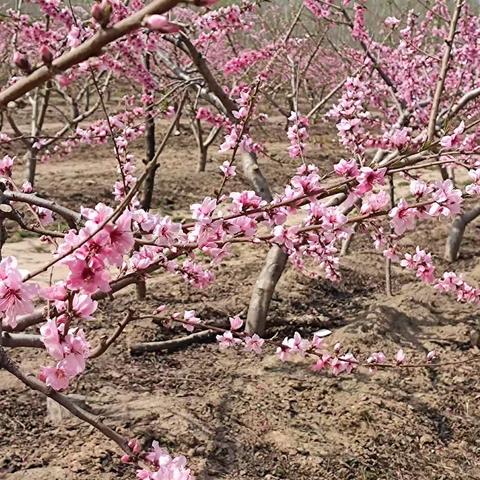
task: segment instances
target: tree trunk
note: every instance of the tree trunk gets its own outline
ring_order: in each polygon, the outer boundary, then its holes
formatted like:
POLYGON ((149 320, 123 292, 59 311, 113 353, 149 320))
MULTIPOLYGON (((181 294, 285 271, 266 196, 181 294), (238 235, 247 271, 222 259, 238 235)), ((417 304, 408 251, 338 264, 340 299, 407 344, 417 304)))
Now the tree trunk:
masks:
POLYGON ((207 160, 208 146, 206 146, 204 142, 204 138, 202 126, 200 120, 194 119, 191 124, 191 128, 195 139, 197 144, 198 154, 197 172, 204 172, 206 167, 207 160))
POLYGON ((205 171, 208 158, 208 149, 204 147, 203 142, 200 146, 199 144, 198 155, 199 155, 197 167, 197 172, 203 172, 205 171))
MULTIPOLYGON (((145 124, 146 128, 145 135, 145 153, 144 164, 148 165, 155 156, 155 120, 152 113, 153 105, 149 104, 146 109, 146 115, 145 124)), ((141 205, 144 210, 148 212, 151 208, 155 183, 155 177, 158 166, 157 164, 155 167, 150 169, 147 175, 142 193, 141 205)), ((141 278, 136 285, 136 295, 138 300, 142 300, 145 299, 147 291, 145 279, 141 278)), ((145 56, 145 65, 148 71, 150 69, 150 55, 148 52, 145 56)))
POLYGON ((257 158, 255 154, 244 152, 242 155, 242 165, 244 174, 251 184, 258 195, 263 199, 269 202, 271 202, 273 198, 267 181, 263 175, 257 162, 257 158))
POLYGON ((263 268, 254 286, 251 297, 247 315, 246 328, 246 332, 250 334, 256 333, 261 336, 265 335, 266 321, 269 310, 270 303, 277 284, 285 268, 288 256, 279 246, 273 245, 267 254, 263 268))
POLYGON ((452 262, 458 260, 459 252, 466 226, 480 215, 480 207, 476 207, 476 208, 457 216, 453 222, 449 235, 446 242, 444 258, 448 261, 452 262))
MULTIPOLYGON (((153 105, 148 105, 146 109, 146 115, 145 124, 146 128, 145 137, 145 143, 146 153, 144 161, 145 166, 155 157, 155 120, 152 114, 153 105)), ((141 200, 142 208, 146 211, 150 210, 152 202, 155 178, 157 167, 150 170, 145 182, 141 200)), ((150 56, 148 53, 145 58, 145 64, 148 71, 150 68, 150 56)))
POLYGON ((27 181, 29 181, 33 188, 35 180, 37 163, 37 157, 36 152, 33 148, 29 149, 25 156, 27 165, 26 176, 27 181))
POLYGON ((355 225, 352 228, 352 230, 348 235, 342 242, 342 248, 341 246, 340 256, 344 256, 348 254, 351 243, 355 234, 356 228, 355 228, 357 224, 353 224, 355 225))
MULTIPOLYGON (((267 317, 271 300, 277 284, 285 268, 287 262, 288 256, 279 246, 273 245, 270 249, 265 259, 264 265, 253 288, 247 314, 246 331, 250 334, 256 333, 261 336, 265 333, 267 317)), ((243 168, 244 174, 252 185, 259 196, 268 202, 273 199, 269 186, 258 165, 255 154, 243 153, 242 158, 243 168)))

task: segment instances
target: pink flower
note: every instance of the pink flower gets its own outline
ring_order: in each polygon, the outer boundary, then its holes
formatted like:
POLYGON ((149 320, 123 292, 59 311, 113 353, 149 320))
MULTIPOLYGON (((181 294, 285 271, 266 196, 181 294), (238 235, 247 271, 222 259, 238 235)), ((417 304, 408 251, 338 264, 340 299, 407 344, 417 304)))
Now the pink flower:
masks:
POLYGON ((261 198, 253 191, 243 191, 241 192, 234 192, 230 193, 230 197, 232 200, 232 204, 231 209, 232 213, 240 213, 250 209, 255 209, 259 207, 263 203, 261 198))
POLYGON ((89 295, 81 294, 76 293, 73 297, 72 304, 72 310, 75 315, 80 318, 87 319, 92 319, 91 315, 97 310, 98 302, 93 300, 89 295))
POLYGON ((451 180, 436 182, 432 196, 432 197, 435 202, 431 206, 428 212, 431 216, 447 216, 457 215, 461 210, 461 205, 463 201, 461 190, 455 189, 451 180))
POLYGON ((423 181, 419 180, 412 180, 410 184, 410 190, 412 194, 419 198, 426 195, 427 194, 431 193, 432 189, 429 185, 423 181))
POLYGON ((347 353, 340 358, 336 357, 331 360, 330 365, 333 375, 337 376, 342 373, 350 373, 357 367, 358 363, 353 354, 347 353))
POLYGON ((144 480, 194 480, 194 477, 186 466, 186 458, 182 456, 172 458, 165 449, 160 448, 158 442, 154 441, 152 445, 152 449, 145 457, 152 465, 156 471, 151 471, 148 467, 137 471, 137 479, 144 480))
POLYGON ((211 217, 217 206, 217 201, 210 197, 206 197, 201 204, 195 204, 191 205, 190 210, 191 208, 193 218, 201 222, 207 222, 207 223, 211 221, 211 217))
POLYGON ((461 135, 465 129, 465 125, 463 120, 459 125, 453 132, 451 135, 446 135, 440 139, 440 145, 445 148, 450 149, 459 146, 462 140, 461 135))
POLYGON ((57 391, 66 389, 69 384, 69 379, 65 371, 60 367, 43 367, 39 376, 42 381, 48 386, 52 388, 57 391))
POLYGON ((394 148, 398 148, 400 150, 404 149, 410 142, 411 138, 411 128, 403 127, 404 128, 394 130, 388 134, 386 136, 390 143, 394 148))
POLYGON ((347 161, 345 159, 341 159, 334 167, 334 170, 338 175, 346 177, 356 177, 359 172, 356 160, 354 159, 347 161))
POLYGON ((138 439, 132 439, 128 441, 128 446, 132 451, 132 452, 136 454, 140 453, 142 449, 141 448, 140 441, 139 443, 138 439))
POLYGON ((48 209, 41 207, 33 207, 36 212, 38 216, 40 222, 42 226, 46 226, 52 223, 53 223, 54 219, 51 211, 48 209))
POLYGON ((228 232, 235 235, 238 234, 243 234, 241 235, 248 238, 254 236, 257 231, 257 223, 255 219, 248 217, 242 216, 228 221, 228 232))
POLYGON ((49 319, 40 329, 42 340, 48 352, 55 360, 59 360, 63 359, 64 354, 62 346, 60 342, 60 337, 57 324, 55 320, 49 319))
POLYGON ((194 331, 196 325, 200 324, 200 320, 197 316, 196 318, 196 314, 195 310, 191 310, 189 311, 185 311, 184 313, 184 317, 185 323, 182 323, 183 326, 187 331, 192 332, 194 331))
POLYGON ((480 169, 474 169, 476 170, 471 169, 468 173, 469 177, 473 180, 474 183, 466 186, 465 191, 470 195, 475 196, 479 196, 480 194, 480 169))
POLYGON ((170 105, 171 106, 168 106, 165 112, 165 115, 166 117, 171 119, 175 118, 177 112, 176 111, 174 106, 170 105))
POLYGON ((81 290, 88 294, 94 293, 97 289, 104 292, 110 291, 109 276, 102 263, 97 259, 94 258, 88 262, 80 260, 73 261, 69 265, 71 273, 68 278, 67 283, 68 287, 73 290, 81 290))
POLYGON ((93 222, 98 225, 99 225, 106 221, 113 213, 113 209, 104 204, 100 202, 96 205, 94 209, 82 207, 80 209, 82 217, 93 222))
POLYGON ((27 193, 31 193, 33 192, 33 188, 30 182, 26 181, 22 184, 21 190, 22 188, 22 192, 27 193))
POLYGON ((299 354, 303 357, 309 348, 310 348, 311 344, 308 340, 302 338, 299 332, 295 332, 293 338, 288 339, 284 340, 284 344, 288 347, 290 354, 299 354))
POLYGON ((324 347, 324 338, 328 336, 332 333, 330 330, 324 329, 314 333, 311 345, 316 351, 321 351, 324 347))
POLYGON ((391 16, 385 19, 384 22, 385 25, 390 28, 395 28, 400 22, 400 20, 395 17, 391 16))
POLYGON ((423 250, 422 250, 417 245, 415 254, 406 253, 404 257, 405 258, 400 261, 400 265, 411 270, 416 270, 416 276, 426 283, 432 283, 435 279, 435 267, 432 261, 431 254, 427 253, 423 250))
POLYGON ((368 214, 382 211, 389 203, 389 198, 388 193, 382 190, 376 194, 372 193, 365 196, 362 203, 361 210, 361 214, 368 214))
POLYGON ((220 167, 220 169, 223 173, 226 178, 231 178, 235 176, 236 174, 236 167, 232 165, 231 166, 229 161, 225 161, 220 167))
POLYGON ((402 198, 397 205, 389 212, 389 216, 391 219, 391 224, 394 230, 395 234, 402 235, 406 230, 411 230, 415 227, 416 219, 415 209, 409 207, 408 203, 402 198))
POLYGON ((375 352, 370 355, 367 360, 367 363, 374 365, 380 365, 386 362, 386 358, 383 352, 375 352))
POLYGON ((216 339, 219 344, 220 349, 223 350, 234 346, 242 342, 241 341, 240 339, 234 337, 231 331, 227 331, 222 335, 218 335, 217 334, 216 339))
POLYGON ((261 354, 262 352, 262 347, 265 341, 265 340, 260 337, 256 334, 252 335, 254 336, 249 336, 245 337, 245 350, 254 352, 257 354, 261 354))
POLYGON ((9 177, 11 177, 12 173, 12 169, 14 161, 10 156, 6 155, 0 161, 0 176, 9 177))
POLYGON ((150 452, 145 456, 146 460, 147 460, 154 465, 159 466, 168 463, 171 459, 171 458, 167 451, 159 446, 159 441, 152 441, 152 448, 150 452))
POLYGON ((158 247, 147 245, 142 247, 141 247, 139 251, 133 253, 131 257, 131 265, 134 270, 144 270, 155 262, 160 251, 158 247))
POLYGON ((378 184, 383 185, 385 175, 387 168, 381 168, 374 170, 368 167, 362 167, 359 174, 356 177, 358 184, 354 191, 358 195, 360 196, 372 190, 374 186, 378 184))
POLYGON ((316 363, 312 366, 312 370, 316 372, 323 371, 326 367, 330 366, 333 358, 332 356, 326 353, 322 355, 322 357, 317 359, 316 363))
POLYGON ((233 317, 231 317, 229 318, 230 326, 230 330, 235 331, 240 329, 241 328, 243 324, 243 320, 237 315, 233 317))
POLYGON ((33 303, 33 298, 38 292, 38 285, 23 282, 22 274, 17 267, 17 260, 13 257, 7 257, 0 262, 0 310, 4 315, 4 321, 8 326, 15 327, 17 323, 16 318, 18 315, 32 313, 34 308, 33 303))

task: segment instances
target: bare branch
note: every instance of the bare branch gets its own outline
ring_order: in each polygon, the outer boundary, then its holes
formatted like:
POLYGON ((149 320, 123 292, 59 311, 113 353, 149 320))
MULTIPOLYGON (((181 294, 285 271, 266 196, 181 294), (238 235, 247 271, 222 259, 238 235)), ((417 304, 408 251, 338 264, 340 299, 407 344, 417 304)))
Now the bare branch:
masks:
POLYGON ((133 344, 130 348, 130 352, 133 354, 140 354, 148 352, 171 351, 199 342, 208 342, 214 338, 214 332, 210 329, 205 331, 197 332, 186 336, 169 340, 156 342, 148 342, 133 344))
POLYGON ((451 20, 448 38, 445 40, 445 44, 444 55, 443 53, 441 68, 437 82, 432 104, 427 132, 427 141, 430 142, 434 139, 437 121, 438 112, 448 69, 454 40, 456 33, 457 24, 460 16, 461 10, 464 5, 464 0, 457 0, 455 9, 451 20))

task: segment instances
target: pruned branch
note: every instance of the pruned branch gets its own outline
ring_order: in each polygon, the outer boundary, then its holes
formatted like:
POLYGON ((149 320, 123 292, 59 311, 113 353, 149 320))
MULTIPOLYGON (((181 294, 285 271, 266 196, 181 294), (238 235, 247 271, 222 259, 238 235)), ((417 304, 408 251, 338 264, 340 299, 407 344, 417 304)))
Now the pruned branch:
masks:
POLYGON ((205 331, 197 332, 186 336, 165 341, 151 342, 145 342, 131 345, 130 350, 131 354, 140 354, 150 352, 155 352, 166 351, 170 352, 190 345, 195 343, 212 341, 216 333, 211 330, 207 330, 205 331))

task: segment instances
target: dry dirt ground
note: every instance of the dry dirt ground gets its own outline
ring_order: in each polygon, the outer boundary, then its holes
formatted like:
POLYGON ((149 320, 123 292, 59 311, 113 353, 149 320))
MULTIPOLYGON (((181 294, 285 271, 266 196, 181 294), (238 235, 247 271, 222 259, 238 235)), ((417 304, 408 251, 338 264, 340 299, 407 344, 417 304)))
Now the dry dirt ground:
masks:
MULTIPOLYGON (((321 279, 312 280, 289 268, 281 280, 272 303, 268 334, 281 339, 297 330, 307 335, 323 327, 335 330, 331 342, 340 341, 358 355, 380 350, 392 355, 400 348, 420 359, 432 348, 441 352, 442 361, 459 361, 457 365, 431 370, 355 374, 339 378, 315 374, 302 364, 280 364, 271 348, 260 358, 233 351, 220 352, 214 344, 196 345, 173 353, 133 356, 128 352, 130 343, 170 338, 173 332, 147 321, 130 324, 119 342, 103 356, 92 362, 70 392, 84 395, 90 408, 121 432, 149 443, 154 438, 177 454, 186 454, 198 479, 254 480, 373 479, 480 479, 480 389, 477 350, 470 345, 470 330, 477 328, 478 308, 462 305, 415 282, 411 276, 394 269, 394 298, 384 295, 384 262, 360 234, 343 262, 343 281, 335 285, 321 279)), ((58 425, 46 416, 46 400, 25 388, 0 370, 0 479, 61 480, 132 479, 135 471, 119 462, 119 451, 95 431, 71 418, 58 425)), ((217 274, 218 280, 208 291, 193 290, 166 273, 153 276, 145 302, 136 301, 134 289, 122 293, 115 302, 104 301, 96 318, 85 325, 93 344, 102 335, 108 335, 129 305, 147 313, 163 302, 179 309, 194 309, 211 322, 224 322, 227 316, 245 310, 251 287, 262 265, 264 250, 240 249, 217 274)), ((80 151, 74 158, 56 159, 40 166, 38 189, 71 206, 109 200, 115 169, 107 148, 80 151)), ((179 218, 193 201, 213 191, 220 178, 216 175, 220 158, 215 155, 206 173, 194 174, 195 155, 188 130, 168 148, 159 171, 155 206, 162 212, 179 218)), ((270 150, 277 154, 277 161, 263 160, 262 167, 271 182, 279 187, 294 170, 283 154, 285 145, 277 143, 282 132, 280 127, 268 136, 270 150)), ((417 242, 433 251, 441 269, 451 268, 441 260, 447 224, 429 224, 414 232, 406 241, 413 245, 417 242)), ((467 232, 460 261, 454 266, 473 282, 480 283, 480 266, 477 259, 478 233, 473 225, 467 232)), ((38 243, 29 238, 7 245, 7 252, 18 254, 27 268, 49 257, 38 243)), ((312 160, 326 168, 332 160, 335 145, 329 132, 319 133, 320 143, 312 148, 312 160)), ((26 371, 34 373, 47 360, 43 351, 15 351, 14 355, 26 371)), ((239 177, 231 188, 239 188, 243 182, 239 177)), ((173 335, 183 335, 179 328, 173 335)))

